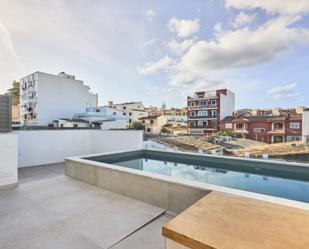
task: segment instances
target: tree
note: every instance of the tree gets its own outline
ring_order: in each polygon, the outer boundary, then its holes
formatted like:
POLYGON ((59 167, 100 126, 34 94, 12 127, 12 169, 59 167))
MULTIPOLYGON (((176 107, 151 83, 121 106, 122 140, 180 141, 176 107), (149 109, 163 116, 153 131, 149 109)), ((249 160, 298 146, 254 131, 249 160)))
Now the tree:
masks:
POLYGON ((162 127, 161 132, 162 133, 168 133, 169 132, 167 128, 166 127, 162 127))
POLYGON ((140 122, 133 122, 132 124, 132 128, 136 130, 144 130, 144 125, 140 122))
POLYGON ((19 102, 20 94, 20 84, 19 82, 14 80, 12 83, 12 88, 8 89, 6 94, 4 95, 11 96, 12 98, 12 104, 13 106, 17 106, 18 105, 20 101, 19 102))

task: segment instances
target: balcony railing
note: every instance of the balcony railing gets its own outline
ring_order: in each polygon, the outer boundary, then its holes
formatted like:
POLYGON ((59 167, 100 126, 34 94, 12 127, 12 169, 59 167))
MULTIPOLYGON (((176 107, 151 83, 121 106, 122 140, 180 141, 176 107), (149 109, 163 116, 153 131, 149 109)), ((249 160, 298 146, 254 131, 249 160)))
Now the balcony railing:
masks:
POLYGON ((189 119, 217 119, 217 116, 189 116, 188 120, 189 119))
POLYGON ((189 106, 188 108, 189 110, 198 109, 205 109, 218 108, 217 104, 213 105, 203 105, 189 106))

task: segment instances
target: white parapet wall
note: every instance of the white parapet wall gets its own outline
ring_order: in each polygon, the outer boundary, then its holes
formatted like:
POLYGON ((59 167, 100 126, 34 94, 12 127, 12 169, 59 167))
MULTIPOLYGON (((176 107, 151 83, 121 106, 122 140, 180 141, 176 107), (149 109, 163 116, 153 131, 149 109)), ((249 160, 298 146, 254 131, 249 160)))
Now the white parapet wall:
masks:
POLYGON ((302 130, 303 140, 304 140, 306 144, 307 142, 309 145, 309 109, 305 109, 303 112, 302 126, 302 130))
POLYGON ((120 150, 135 149, 139 149, 142 147, 143 137, 143 132, 134 130, 21 130, 17 132, 18 136, 18 167, 25 167, 45 164, 49 164, 63 162, 65 158, 74 156, 97 153, 110 152, 120 150))
POLYGON ((13 186, 17 184, 17 176, 18 178, 17 169, 17 134, 13 133, 0 133, 0 189, 1 189, 13 186))

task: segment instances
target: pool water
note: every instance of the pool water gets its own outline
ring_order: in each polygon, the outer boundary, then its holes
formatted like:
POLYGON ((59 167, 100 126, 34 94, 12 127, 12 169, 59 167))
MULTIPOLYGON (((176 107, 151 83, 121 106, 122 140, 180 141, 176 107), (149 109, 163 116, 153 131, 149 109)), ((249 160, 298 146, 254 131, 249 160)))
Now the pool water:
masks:
MULTIPOLYGON (((228 166, 224 168, 224 165, 219 167, 212 163, 206 163, 202 165, 182 163, 172 161, 167 158, 163 160, 143 157, 144 158, 131 158, 128 160, 113 160, 112 163, 116 165, 148 172, 175 177, 176 178, 185 179, 238 189, 258 193, 295 200, 309 203, 309 181, 289 179, 285 176, 284 177, 276 176, 277 173, 274 169, 274 172, 257 168, 251 169, 246 172, 235 170, 236 169, 231 170, 228 166)), ((293 178, 292 173, 290 178, 293 178)))

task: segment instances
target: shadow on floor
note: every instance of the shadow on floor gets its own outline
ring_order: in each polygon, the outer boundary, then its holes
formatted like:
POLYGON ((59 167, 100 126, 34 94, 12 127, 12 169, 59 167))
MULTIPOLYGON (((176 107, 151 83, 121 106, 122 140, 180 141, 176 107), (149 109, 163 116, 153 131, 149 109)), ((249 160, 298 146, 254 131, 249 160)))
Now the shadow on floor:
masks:
POLYGON ((18 170, 18 180, 19 184, 21 184, 35 181, 59 176, 64 175, 64 163, 59 163, 55 164, 52 164, 36 166, 20 168, 18 170))

